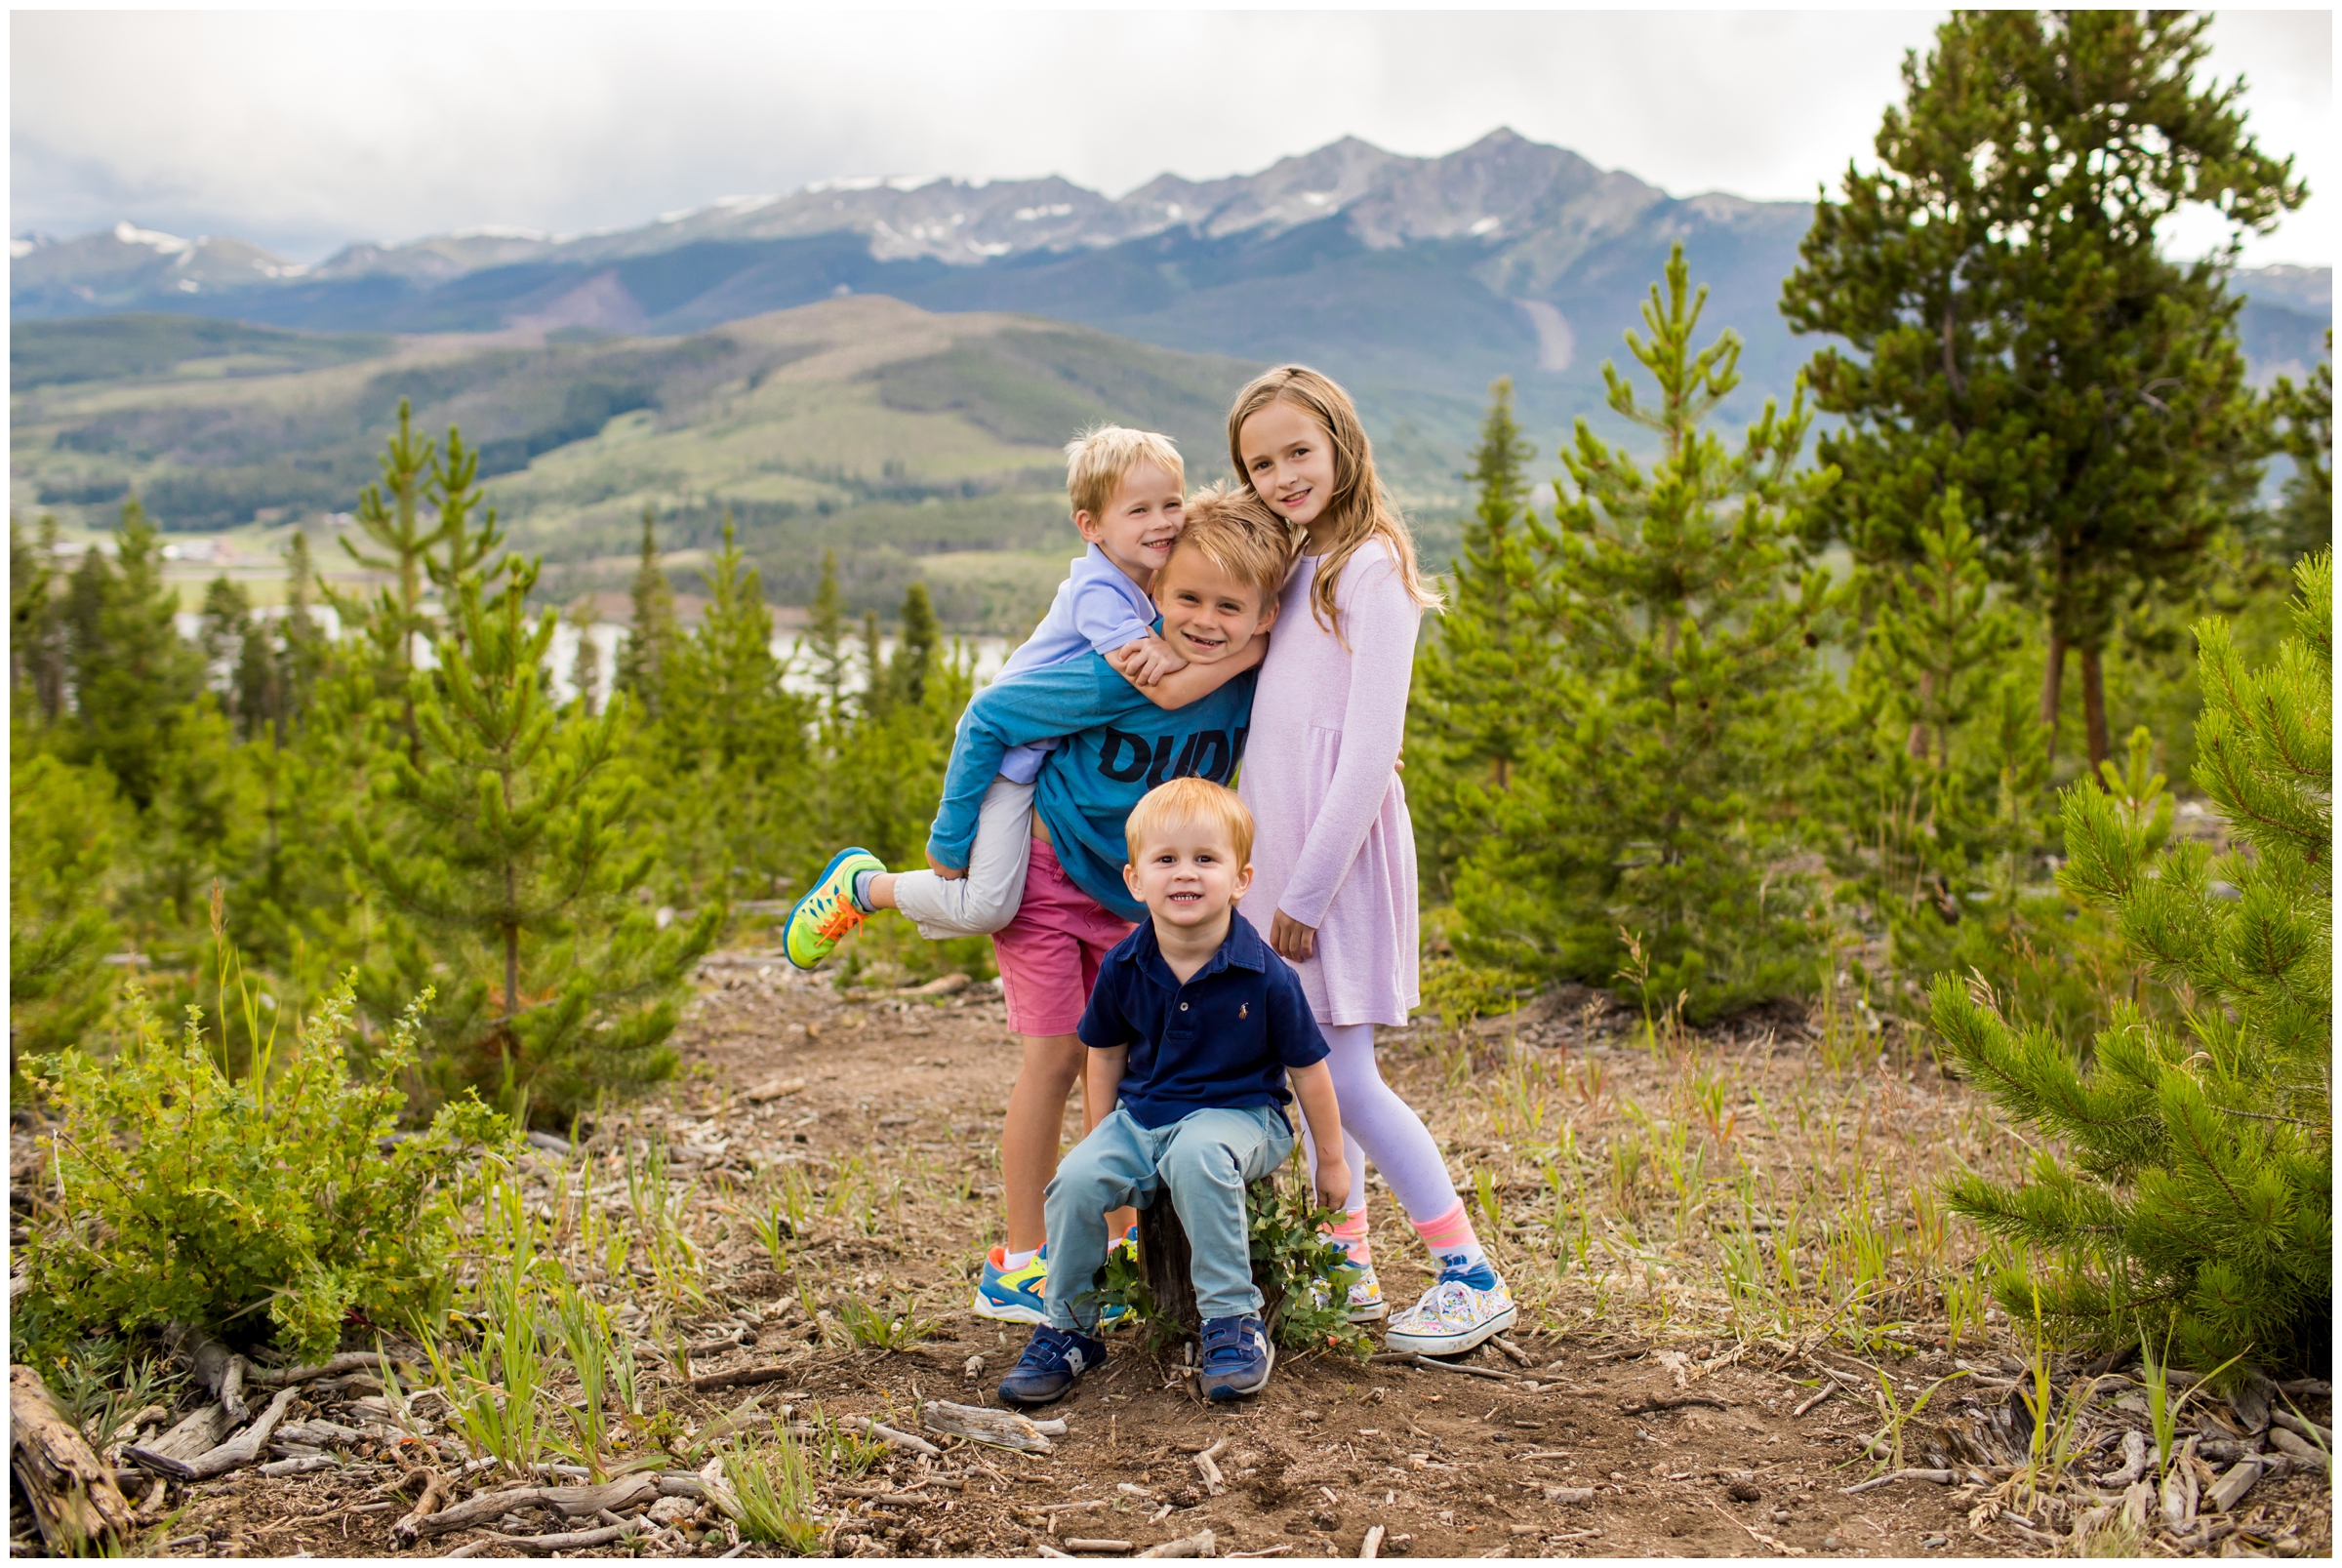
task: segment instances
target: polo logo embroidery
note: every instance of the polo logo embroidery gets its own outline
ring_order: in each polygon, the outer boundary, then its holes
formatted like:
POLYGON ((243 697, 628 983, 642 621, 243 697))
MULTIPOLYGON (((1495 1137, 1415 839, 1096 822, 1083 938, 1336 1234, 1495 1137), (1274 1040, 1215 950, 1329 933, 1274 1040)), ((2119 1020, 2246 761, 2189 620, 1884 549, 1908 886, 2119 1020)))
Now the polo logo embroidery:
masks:
POLYGON ((1241 1020, 1248 1018, 1249 1008, 1248 1002, 1239 1004, 1238 1019, 1241 1020))

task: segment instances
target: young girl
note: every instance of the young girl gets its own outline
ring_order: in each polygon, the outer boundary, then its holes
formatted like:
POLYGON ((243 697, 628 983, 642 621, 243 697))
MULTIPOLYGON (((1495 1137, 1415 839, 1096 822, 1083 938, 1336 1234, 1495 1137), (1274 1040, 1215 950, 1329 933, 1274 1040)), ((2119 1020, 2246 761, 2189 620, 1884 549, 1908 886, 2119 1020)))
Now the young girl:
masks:
POLYGON ((1437 1282, 1389 1325, 1391 1347, 1442 1355, 1470 1349, 1514 1323, 1511 1295, 1480 1247, 1436 1145, 1419 1118, 1382 1080, 1373 1058, 1374 1025, 1402 1025, 1419 999, 1417 882, 1411 825, 1396 771, 1421 612, 1435 601, 1419 575, 1410 538, 1376 479, 1369 442, 1348 394, 1323 375, 1291 365, 1257 378, 1238 397, 1228 421, 1232 459, 1262 500, 1305 537, 1302 557, 1281 595, 1277 629, 1259 676, 1252 730, 1278 743, 1250 747, 1238 787, 1258 825, 1247 913, 1297 971, 1328 1044, 1353 1183, 1339 1235, 1365 1272, 1351 1293, 1352 1318, 1364 1321, 1387 1314, 1369 1250, 1363 1170, 1370 1157, 1439 1264, 1437 1282))

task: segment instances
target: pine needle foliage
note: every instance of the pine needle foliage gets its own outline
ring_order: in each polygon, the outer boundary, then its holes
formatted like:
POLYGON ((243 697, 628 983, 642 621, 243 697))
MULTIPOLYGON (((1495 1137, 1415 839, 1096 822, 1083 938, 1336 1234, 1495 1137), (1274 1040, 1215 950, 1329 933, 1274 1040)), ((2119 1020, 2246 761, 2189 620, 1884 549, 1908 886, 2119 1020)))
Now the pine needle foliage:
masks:
POLYGON ((410 944, 397 962, 398 983, 411 993, 428 981, 434 958, 456 972, 442 981, 453 1000, 430 1019, 443 1077, 487 1089, 499 1103, 557 1117, 589 1105, 597 1088, 632 1090, 671 1075, 676 1058, 665 1042, 678 1021, 677 994, 689 970, 713 943, 725 910, 710 904, 694 923, 663 934, 632 893, 649 875, 656 849, 628 830, 639 807, 640 780, 624 762, 632 709, 622 698, 598 715, 555 704, 543 667, 557 617, 526 610, 537 563, 510 561, 492 596, 476 576, 462 581, 455 619, 463 634, 442 640, 440 669, 412 682, 422 762, 394 754, 376 793, 399 818, 393 833, 378 833, 359 813, 349 824, 349 852, 395 909, 437 940, 429 950, 410 944))
POLYGON ((1783 868, 1799 831, 1788 792, 1816 664, 1813 649, 1836 601, 1826 573, 1808 566, 1799 541, 1806 509, 1836 475, 1796 468, 1810 421, 1800 386, 1786 414, 1769 401, 1736 452, 1702 424, 1737 384, 1741 339, 1728 329, 1703 349, 1694 344, 1707 291, 1694 295, 1680 245, 1641 311, 1648 338, 1629 332, 1629 349, 1658 383, 1659 403, 1646 406, 1612 365, 1603 366, 1611 410, 1660 437, 1661 455, 1648 471, 1579 422, 1553 525, 1529 521, 1541 564, 1534 598, 1552 655, 1546 679, 1519 701, 1546 704, 1525 732, 1512 787, 1489 795, 1491 827, 1456 877, 1461 954, 1515 972, 1608 983, 1622 975, 1631 945, 1644 956, 1627 984, 1655 1007, 1682 1001, 1696 1021, 1797 988, 1809 973, 1819 928, 1811 888, 1783 868))
POLYGON ((1523 436, 1514 412, 1510 378, 1494 382, 1470 471, 1477 501, 1464 527, 1461 554, 1451 563, 1445 603, 1418 659, 1410 720, 1414 732, 1410 753, 1420 771, 1410 783, 1410 802, 1429 883, 1442 891, 1489 814, 1490 792, 1508 789, 1537 710, 1523 695, 1541 689, 1551 656, 1545 623, 1536 612, 1537 564, 1527 525, 1531 492, 1525 469, 1536 449, 1523 436))
POLYGON ((1934 987, 1934 1021, 1958 1062, 2015 1119, 2063 1144, 2060 1156, 2041 1155, 2029 1182, 2007 1186, 1970 1176, 1949 1186, 1954 1208, 2031 1250, 2034 1264, 2004 1270, 1996 1286, 2005 1309, 2076 1339, 2108 1345, 2168 1340, 2173 1357, 2206 1370, 2244 1350, 2256 1359, 2298 1363, 2325 1352, 2331 1317, 2331 553, 2298 564, 2293 634, 2262 669, 2246 668, 2221 620, 2197 626, 2206 710, 2200 724, 2197 780, 2240 843, 2224 855, 2194 841, 2162 848, 2153 807, 2085 783, 2063 795, 2067 890, 2113 914, 2125 945, 2177 1005, 2176 1027, 2126 1006, 2094 1041, 2086 1069, 2072 1045, 2040 1027, 2012 1028, 1989 995, 1946 976, 1934 987))

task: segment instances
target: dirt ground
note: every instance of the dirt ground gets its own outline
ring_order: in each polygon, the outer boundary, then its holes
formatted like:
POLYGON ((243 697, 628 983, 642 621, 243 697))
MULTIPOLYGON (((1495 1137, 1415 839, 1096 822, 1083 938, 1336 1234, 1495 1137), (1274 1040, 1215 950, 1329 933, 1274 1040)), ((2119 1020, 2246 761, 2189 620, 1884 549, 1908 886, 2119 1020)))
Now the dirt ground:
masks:
MULTIPOLYGON (((828 1548, 839 1555, 1036 1555, 1102 1539, 1140 1548, 1211 1530, 1218 1555, 1358 1556, 1373 1529, 1384 1557, 2060 1555, 2100 1528, 2095 1549, 2147 1554, 2330 1554, 2328 1484, 2305 1467, 2264 1479, 2212 1528, 2118 1534, 2124 1491, 2045 1504, 1993 1456, 1989 1427, 2008 1428, 2018 1358, 1981 1327, 1956 1345, 1910 1327, 1858 1340, 1880 1353, 1856 1355, 1823 1311, 1796 1337, 1734 1331, 1718 1295, 1690 1289, 1652 1247, 1596 1277, 1563 1267, 1570 1251, 1557 1211, 1547 1227, 1522 1220, 1487 1227, 1524 1301, 1513 1360, 1492 1345, 1441 1371, 1311 1353, 1283 1357, 1266 1393, 1232 1409, 1198 1402, 1171 1354, 1150 1356, 1116 1335, 1110 1364, 1048 1412, 1069 1427, 1047 1456, 954 1444, 934 1460, 900 1457, 822 1492, 828 1548), (1906 1465, 1950 1470, 1949 1485, 1908 1478, 1846 1494, 1880 1468, 1861 1449, 1881 1427, 1880 1370, 1898 1409, 1953 1378, 1902 1433, 1906 1465), (1224 1487, 1209 1487, 1194 1455, 1215 1447, 1224 1487)), ((754 950, 716 955, 681 1034, 687 1073, 666 1104, 588 1138, 586 1154, 626 1133, 665 1132, 674 1178, 694 1194, 711 1307, 679 1328, 696 1341, 746 1330, 750 1344, 691 1357, 692 1376, 786 1367, 761 1388, 690 1393, 670 1374, 660 1395, 691 1429, 762 1393, 761 1412, 866 1416, 915 1431, 923 1400, 986 1404, 1028 1331, 978 1319, 966 1308, 979 1259, 999 1233, 996 1131, 1018 1057, 994 989, 851 999, 754 950), (907 1351, 852 1344, 839 1322, 854 1301, 934 1326, 907 1351), (781 1273, 747 1223, 793 1184, 805 1207, 781 1273)), ((171 1555, 391 1555, 388 1457, 364 1448, 347 1470, 275 1480, 247 1472, 157 1500, 171 1555)), ((1595 1005, 1506 1029, 1505 1051, 1569 1055, 1580 1094, 1554 1131, 1665 1098, 1666 1064, 1629 1044, 1638 1023, 1595 1005)), ((1398 1035, 1386 1044, 1386 1071, 1452 1151, 1460 1177, 1509 1151, 1494 1089, 1454 1096, 1458 1059, 1398 1035)), ((1951 1142, 1978 1113, 1964 1090, 1922 1072, 1884 1074, 1864 1090, 1853 1159, 1951 1142)), ((1755 1108, 1784 1103, 1810 1067, 1811 1044, 1778 1024, 1708 1041, 1755 1108)), ((1431 1282, 1419 1246, 1379 1184, 1371 1219, 1385 1292, 1403 1306, 1431 1282)), ((2120 1431, 2144 1425, 2131 1382, 2109 1376, 2084 1475, 2114 1469, 2120 1431)), ((1738 1157, 1778 1167, 1816 1157, 1778 1117, 1751 1117, 1738 1157)), ((654 1550, 728 1555, 707 1513, 654 1550)), ((1514 1165, 1491 1192, 1517 1211, 1537 1180, 1514 1165)), ((2300 1409, 2330 1428, 2330 1403, 2315 1396, 2300 1409)), ((465 1538, 446 1535, 412 1551, 436 1556, 465 1538)), ((2234 1437, 2206 1402, 2201 1431, 2234 1437)))

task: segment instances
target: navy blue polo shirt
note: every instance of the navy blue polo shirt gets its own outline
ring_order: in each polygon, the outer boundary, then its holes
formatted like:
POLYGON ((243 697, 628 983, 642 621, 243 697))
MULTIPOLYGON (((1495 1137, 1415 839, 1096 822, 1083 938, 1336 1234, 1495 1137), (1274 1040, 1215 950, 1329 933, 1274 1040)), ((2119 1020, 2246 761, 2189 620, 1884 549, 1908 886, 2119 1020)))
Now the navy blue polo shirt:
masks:
POLYGON ((1232 913, 1230 932, 1213 955, 1183 986, 1164 961, 1151 921, 1144 921, 1110 952, 1103 965, 1076 1032, 1092 1048, 1131 1047, 1119 1093, 1123 1109, 1150 1131, 1167 1126, 1200 1108, 1289 1105, 1285 1069, 1316 1064, 1330 1053, 1293 969, 1272 950, 1241 913, 1232 913))

